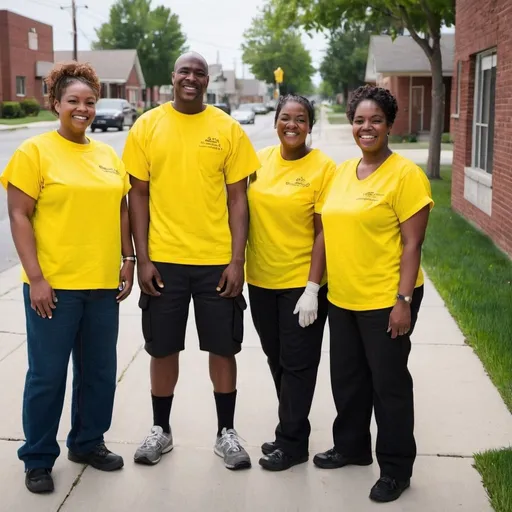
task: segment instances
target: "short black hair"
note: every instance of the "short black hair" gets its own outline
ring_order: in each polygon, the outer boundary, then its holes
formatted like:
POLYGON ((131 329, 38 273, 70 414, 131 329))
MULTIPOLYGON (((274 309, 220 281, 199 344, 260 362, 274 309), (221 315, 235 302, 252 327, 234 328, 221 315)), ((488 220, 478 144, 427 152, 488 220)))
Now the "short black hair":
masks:
POLYGON ((368 100, 372 100, 381 108, 385 115, 386 121, 388 125, 392 125, 395 121, 398 110, 398 105, 396 99, 390 91, 384 88, 370 85, 364 85, 355 90, 347 106, 346 115, 352 125, 355 115, 356 109, 362 101, 368 100))
POLYGON ((309 126, 311 130, 315 122, 315 109, 311 102, 305 97, 300 95, 289 94, 280 97, 276 110, 274 124, 276 124, 280 113, 283 107, 290 101, 298 103, 302 105, 306 108, 308 115, 309 126))

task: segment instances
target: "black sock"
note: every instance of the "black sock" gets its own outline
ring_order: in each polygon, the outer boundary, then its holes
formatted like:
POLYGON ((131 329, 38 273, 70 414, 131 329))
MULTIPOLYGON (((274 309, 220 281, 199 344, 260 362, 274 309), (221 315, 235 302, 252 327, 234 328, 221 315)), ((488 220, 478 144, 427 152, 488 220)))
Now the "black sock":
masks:
POLYGON ((157 397, 152 394, 153 418, 153 424, 162 428, 165 433, 170 434, 170 413, 173 400, 173 395, 166 397, 157 397))
POLYGON ((234 429, 234 418, 237 390, 234 391, 229 393, 222 393, 214 392, 214 394, 216 405, 218 421, 218 429, 217 436, 220 436, 223 429, 234 429))

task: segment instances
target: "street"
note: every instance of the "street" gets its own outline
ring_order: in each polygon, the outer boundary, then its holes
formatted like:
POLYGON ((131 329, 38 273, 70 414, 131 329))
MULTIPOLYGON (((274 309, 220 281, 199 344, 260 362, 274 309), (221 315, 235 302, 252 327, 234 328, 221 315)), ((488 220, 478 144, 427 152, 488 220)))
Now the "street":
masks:
MULTIPOLYGON (((10 233, 5 190, 0 190, 0 272, 11 267, 16 264, 18 260, 10 233)), ((0 172, 4 169, 14 151, 24 140, 50 130, 47 127, 43 129, 35 127, 33 128, 0 132, 0 172)), ((266 146, 278 142, 273 127, 274 111, 265 115, 257 115, 255 125, 242 125, 257 150, 261 149, 266 146)), ((89 135, 97 140, 103 141, 109 144, 121 155, 128 131, 119 132, 112 129, 105 133, 99 132, 89 135)))

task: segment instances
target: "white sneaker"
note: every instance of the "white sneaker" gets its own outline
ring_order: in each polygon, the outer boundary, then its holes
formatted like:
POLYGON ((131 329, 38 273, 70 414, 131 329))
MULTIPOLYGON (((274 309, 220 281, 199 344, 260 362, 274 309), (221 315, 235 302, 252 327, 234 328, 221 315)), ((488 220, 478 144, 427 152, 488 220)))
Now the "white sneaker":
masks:
POLYGON ((223 457, 226 468, 235 470, 251 468, 251 461, 249 455, 243 447, 241 446, 238 435, 234 429, 230 429, 228 430, 224 428, 221 434, 217 439, 214 447, 214 451, 218 456, 223 457))
POLYGON ((144 440, 137 450, 134 456, 134 461, 137 463, 149 465, 154 465, 159 462, 163 454, 170 452, 173 448, 173 444, 172 431, 167 435, 160 426, 153 426, 149 435, 144 440))

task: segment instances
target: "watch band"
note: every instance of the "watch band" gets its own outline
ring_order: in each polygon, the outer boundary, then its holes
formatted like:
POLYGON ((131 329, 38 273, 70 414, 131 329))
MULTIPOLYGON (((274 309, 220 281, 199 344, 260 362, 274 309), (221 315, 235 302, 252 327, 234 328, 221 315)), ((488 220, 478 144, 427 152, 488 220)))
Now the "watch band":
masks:
POLYGON ((136 257, 135 255, 132 255, 128 256, 123 256, 122 259, 123 262, 128 261, 136 262, 136 257))
POLYGON ((400 300, 401 300, 409 304, 412 302, 412 297, 410 296, 405 296, 401 294, 398 293, 397 295, 397 299, 400 300))

